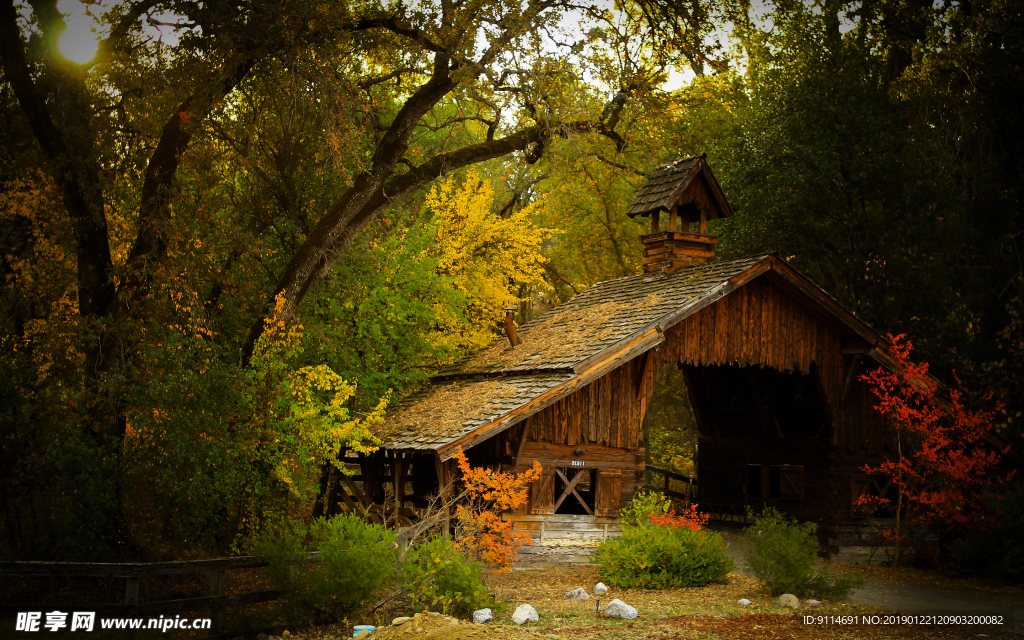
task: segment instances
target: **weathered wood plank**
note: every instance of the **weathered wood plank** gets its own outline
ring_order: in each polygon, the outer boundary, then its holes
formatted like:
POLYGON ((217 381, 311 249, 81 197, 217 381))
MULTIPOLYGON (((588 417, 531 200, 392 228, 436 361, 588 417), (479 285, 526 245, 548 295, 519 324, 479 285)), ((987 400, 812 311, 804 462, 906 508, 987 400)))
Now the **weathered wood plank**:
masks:
POLYGON ((614 524, 620 522, 619 516, 604 516, 573 514, 561 514, 539 515, 531 514, 527 515, 513 514, 505 512, 501 515, 503 521, 526 522, 571 523, 578 523, 592 525, 614 524))

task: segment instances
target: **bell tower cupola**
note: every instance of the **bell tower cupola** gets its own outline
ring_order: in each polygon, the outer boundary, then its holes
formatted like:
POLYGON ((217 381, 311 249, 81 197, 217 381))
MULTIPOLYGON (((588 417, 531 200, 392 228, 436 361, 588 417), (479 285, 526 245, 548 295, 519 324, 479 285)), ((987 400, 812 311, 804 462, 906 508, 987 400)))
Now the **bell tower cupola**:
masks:
POLYGON ((711 261, 718 238, 707 234, 708 220, 732 216, 732 210, 706 162, 706 153, 659 166, 649 177, 626 214, 632 218, 638 216, 650 217, 651 222, 650 233, 641 236, 643 251, 643 267, 645 273, 672 273, 679 269, 711 261))

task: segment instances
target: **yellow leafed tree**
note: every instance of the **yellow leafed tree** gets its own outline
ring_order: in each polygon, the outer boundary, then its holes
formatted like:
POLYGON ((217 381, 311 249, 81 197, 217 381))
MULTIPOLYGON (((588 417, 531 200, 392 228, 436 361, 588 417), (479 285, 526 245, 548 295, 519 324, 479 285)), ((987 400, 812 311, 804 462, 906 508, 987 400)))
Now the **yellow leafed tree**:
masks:
POLYGON ((452 312, 444 314, 444 329, 437 336, 438 341, 462 353, 483 347, 493 340, 504 314, 503 307, 517 305, 522 300, 516 295, 520 284, 542 281, 544 257, 541 252, 541 244, 560 230, 535 226, 532 219, 540 203, 533 203, 502 218, 494 212, 494 191, 490 183, 471 170, 461 180, 450 178, 436 185, 427 196, 426 206, 432 211, 437 228, 437 251, 441 254, 440 270, 453 279, 455 287, 468 296, 464 321, 452 312))

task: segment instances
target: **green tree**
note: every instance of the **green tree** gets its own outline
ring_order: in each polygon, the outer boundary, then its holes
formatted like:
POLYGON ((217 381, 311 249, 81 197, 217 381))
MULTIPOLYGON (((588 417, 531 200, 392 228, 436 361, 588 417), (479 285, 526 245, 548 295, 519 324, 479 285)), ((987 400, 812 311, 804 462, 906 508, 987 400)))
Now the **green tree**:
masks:
POLYGON ((530 166, 549 153, 554 137, 607 137, 618 151, 627 143, 616 130, 627 102, 640 111, 657 86, 644 82, 663 61, 643 54, 641 39, 607 39, 617 19, 610 13, 564 1, 405 4, 276 2, 238 3, 144 0, 116 5, 100 17, 103 40, 93 61, 80 65, 62 56, 58 44, 67 25, 54 0, 33 0, 25 7, 11 0, 0 5, 0 56, 3 62, 2 110, 6 118, 2 238, 5 275, 3 357, 17 373, 4 380, 4 396, 18 401, 3 414, 5 531, 12 553, 37 557, 135 556, 203 545, 223 546, 302 495, 310 451, 328 452, 347 441, 339 436, 317 448, 302 437, 323 427, 311 413, 299 423, 288 402, 293 389, 282 369, 276 384, 252 376, 267 317, 297 326, 304 309, 311 315, 304 354, 278 354, 282 364, 295 372, 331 359, 343 381, 313 395, 328 414, 339 398, 356 393, 362 409, 372 408, 387 387, 409 388, 420 364, 453 355, 418 336, 415 365, 380 360, 398 340, 381 322, 341 323, 322 294, 332 290, 356 303, 340 316, 390 307, 402 295, 425 297, 396 311, 402 322, 453 316, 466 301, 448 291, 427 258, 408 267, 426 281, 379 278, 353 259, 331 274, 364 229, 383 215, 416 219, 424 189, 435 179, 470 165, 498 160, 530 166), (568 41, 554 32, 577 8, 590 27, 568 41), (60 517, 70 500, 85 518, 60 517), (354 375, 366 378, 365 391, 353 391, 354 375), (587 89, 590 77, 600 77, 603 89, 587 89), (316 328, 339 332, 319 341, 316 328), (30 256, 48 256, 46 262, 31 266, 30 256), (345 281, 346 269, 361 281, 345 281), (345 341, 337 356, 329 347, 345 341))

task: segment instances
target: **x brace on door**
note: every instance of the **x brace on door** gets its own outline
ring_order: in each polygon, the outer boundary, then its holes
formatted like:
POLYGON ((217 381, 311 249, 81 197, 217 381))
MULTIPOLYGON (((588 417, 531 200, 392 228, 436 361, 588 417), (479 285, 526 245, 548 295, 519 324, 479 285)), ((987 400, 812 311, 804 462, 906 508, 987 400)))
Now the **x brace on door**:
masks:
POLYGON ((575 496, 588 515, 594 515, 591 509, 575 489, 576 485, 581 478, 585 470, 578 470, 573 477, 571 481, 562 473, 560 469, 555 469, 556 473, 562 480, 566 486, 564 490, 554 505, 553 512, 557 512, 558 508, 570 493, 575 496))

